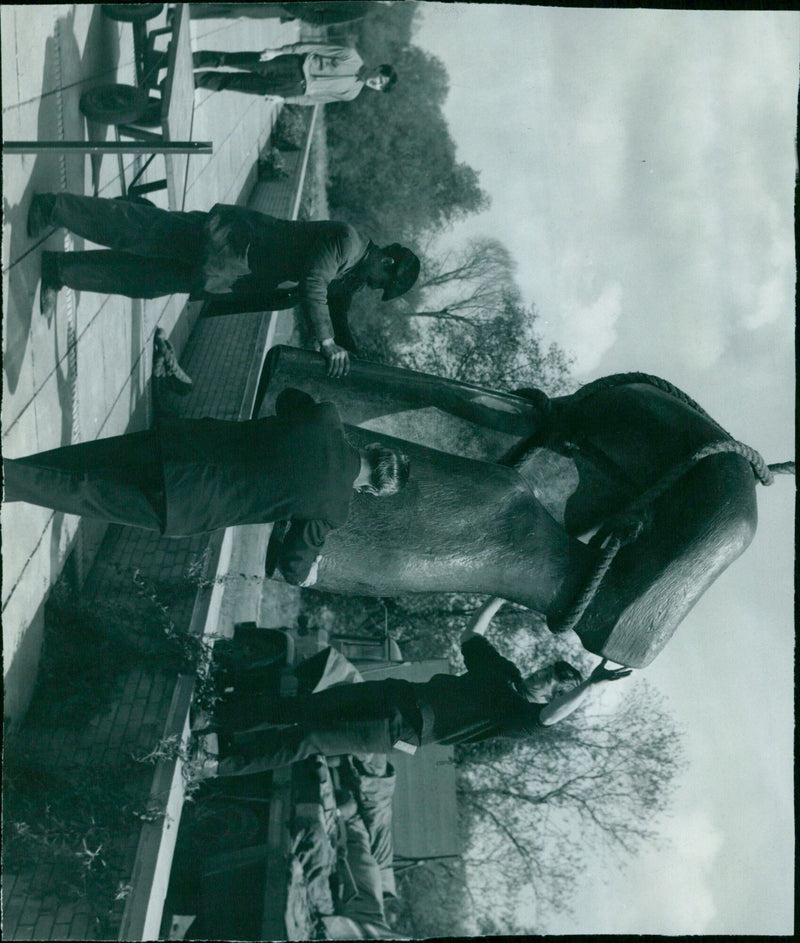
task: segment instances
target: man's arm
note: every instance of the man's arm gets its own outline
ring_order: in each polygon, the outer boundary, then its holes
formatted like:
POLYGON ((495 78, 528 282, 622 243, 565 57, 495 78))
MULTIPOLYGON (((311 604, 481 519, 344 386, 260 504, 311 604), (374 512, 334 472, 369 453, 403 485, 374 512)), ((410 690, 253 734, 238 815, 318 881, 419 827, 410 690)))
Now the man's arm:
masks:
POLYGON ((328 286, 345 269, 354 266, 363 254, 365 247, 353 232, 349 230, 320 241, 308 270, 299 284, 300 295, 316 336, 319 341, 329 366, 329 375, 338 377, 346 375, 349 370, 349 355, 334 342, 334 331, 328 306, 328 286))
POLYGON ((316 572, 319 562, 318 557, 323 546, 325 538, 332 527, 324 520, 293 520, 286 535, 278 561, 278 567, 286 581, 294 585, 312 585, 316 580, 316 572))
POLYGON ((483 636, 488 629, 492 619, 505 602, 504 599, 497 597, 489 600, 479 609, 475 612, 463 633, 460 640, 460 644, 462 645, 475 635, 483 636))
POLYGON ((344 47, 332 44, 318 43, 307 43, 299 42, 292 44, 288 44, 281 47, 265 49, 260 56, 265 60, 280 55, 298 55, 313 54, 341 60, 351 59, 356 50, 349 47, 344 47))
POLYGON ((495 680, 509 682, 515 685, 521 685, 522 681, 521 673, 515 664, 501 655, 483 636, 488 629, 492 618, 505 602, 503 598, 493 598, 486 602, 472 617, 461 637, 461 647, 467 671, 475 675, 491 676, 495 680))
POLYGON ((539 716, 539 722, 543 725, 553 725, 571 714, 585 699, 590 688, 600 683, 617 680, 626 677, 631 674, 632 669, 623 668, 609 669, 605 667, 607 659, 604 660, 595 668, 590 677, 565 694, 557 696, 544 707, 539 716))
POLYGON ((358 97, 363 87, 364 83, 359 81, 354 83, 351 87, 334 94, 330 90, 327 94, 317 91, 311 91, 302 96, 296 96, 282 97, 281 99, 284 103, 305 106, 321 105, 331 103, 335 103, 351 101, 358 97))
POLYGON ((357 344, 350 329, 348 318, 354 292, 339 287, 340 283, 335 280, 329 287, 327 297, 329 312, 334 332, 335 343, 358 357, 357 344))

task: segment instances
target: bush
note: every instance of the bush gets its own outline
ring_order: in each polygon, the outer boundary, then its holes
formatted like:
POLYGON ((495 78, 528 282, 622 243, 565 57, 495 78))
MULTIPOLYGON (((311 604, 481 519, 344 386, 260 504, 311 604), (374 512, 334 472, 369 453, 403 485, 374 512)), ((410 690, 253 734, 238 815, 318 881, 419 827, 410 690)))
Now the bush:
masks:
POLYGON ((306 117, 302 106, 287 105, 282 110, 272 131, 271 142, 273 146, 285 151, 300 150, 304 144, 307 128, 306 117))
POLYGON ((116 939, 130 885, 126 881, 126 842, 133 840, 147 814, 137 799, 143 788, 143 775, 132 761, 117 765, 102 764, 94 767, 92 776, 87 777, 84 769, 66 766, 54 770, 41 760, 15 750, 7 750, 4 760, 3 817, 3 870, 5 874, 26 874, 30 881, 28 893, 34 895, 54 895, 64 904, 84 902, 93 921, 94 939, 116 939))
POLYGON ((278 148, 273 146, 268 146, 262 153, 258 161, 258 177, 259 181, 263 181, 283 179, 288 177, 283 156, 278 148))
MULTIPOLYGON (((201 661, 203 641, 176 629, 160 599, 167 597, 167 585, 150 585, 134 571, 129 591, 84 602, 68 589, 65 580, 56 584, 45 609, 44 643, 37 681, 27 717, 29 723, 41 723, 79 728, 109 704, 119 674, 136 666, 148 666, 158 670, 175 672, 191 670, 201 661)), ((180 591, 194 593, 196 588, 188 582, 180 591)))

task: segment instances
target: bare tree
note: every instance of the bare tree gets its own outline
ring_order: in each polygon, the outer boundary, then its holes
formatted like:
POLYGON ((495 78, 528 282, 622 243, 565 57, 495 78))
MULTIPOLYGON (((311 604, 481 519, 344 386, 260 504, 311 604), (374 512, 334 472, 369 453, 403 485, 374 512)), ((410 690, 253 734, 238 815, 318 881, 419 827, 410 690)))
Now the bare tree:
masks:
POLYGON ((515 913, 521 887, 529 904, 533 898, 539 915, 568 909, 575 885, 589 862, 607 857, 625 865, 643 848, 658 841, 658 819, 668 808, 677 777, 685 764, 680 734, 661 697, 641 680, 610 715, 580 711, 572 722, 543 729, 537 738, 524 743, 475 745, 459 750, 459 795, 465 828, 470 835, 470 851, 465 855, 475 899, 486 902, 492 918, 508 932, 536 929, 520 928, 515 913))
POLYGON ((526 307, 520 302, 518 293, 513 289, 500 293, 490 315, 473 321, 469 330, 447 318, 436 320, 419 333, 414 342, 406 345, 400 358, 401 365, 453 379, 509 390, 524 386, 537 386, 553 396, 571 390, 570 370, 571 358, 555 344, 547 344, 536 330, 537 313, 534 306, 526 307))
POLYGON ((470 239, 463 248, 437 255, 429 248, 423 251, 422 278, 397 306, 397 312, 409 317, 447 320, 466 325, 494 317, 501 308, 506 297, 519 294, 514 282, 515 264, 510 252, 501 241, 491 238, 470 239))

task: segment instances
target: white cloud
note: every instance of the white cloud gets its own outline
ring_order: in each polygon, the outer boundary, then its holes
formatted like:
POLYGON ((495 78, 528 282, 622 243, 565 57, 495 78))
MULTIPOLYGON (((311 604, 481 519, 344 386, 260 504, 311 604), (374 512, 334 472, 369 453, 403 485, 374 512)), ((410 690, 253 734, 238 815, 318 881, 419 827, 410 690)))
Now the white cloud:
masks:
POLYGON ((721 835, 705 812, 697 808, 683 812, 666 823, 663 832, 665 844, 639 856, 624 870, 605 864, 578 890, 576 916, 558 916, 541 930, 548 933, 618 933, 699 934, 707 932, 719 909, 709 882, 723 841, 721 835))
POLYGON ((575 299, 568 296, 564 304, 562 322, 556 326, 555 336, 575 357, 575 368, 577 372, 586 373, 596 369, 605 353, 612 347, 617 337, 616 326, 622 310, 622 288, 618 282, 612 282, 605 285, 597 297, 587 304, 582 304, 575 299))

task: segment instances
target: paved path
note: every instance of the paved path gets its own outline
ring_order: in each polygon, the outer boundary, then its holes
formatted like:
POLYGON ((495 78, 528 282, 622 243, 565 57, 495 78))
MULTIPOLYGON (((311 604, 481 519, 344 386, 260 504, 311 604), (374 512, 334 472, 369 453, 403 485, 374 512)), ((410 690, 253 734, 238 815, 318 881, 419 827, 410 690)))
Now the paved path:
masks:
MULTIPOLYGON (((3 158, 4 205, 3 230, 4 365, 2 427, 2 453, 13 456, 145 428, 149 423, 150 350, 155 327, 163 327, 180 352, 197 316, 196 305, 187 306, 185 296, 145 301, 87 293, 60 292, 57 314, 49 322, 39 314, 40 249, 82 249, 84 243, 59 229, 37 244, 26 238, 25 219, 34 192, 61 190, 112 197, 120 194, 117 158, 50 155, 8 155, 3 158)), ((77 105, 82 91, 96 84, 134 81, 131 27, 105 19, 98 4, 67 6, 4 5, 1 10, 3 134, 10 139, 83 139, 89 135, 77 105)), ((42 607, 72 548, 79 578, 88 567, 106 528, 24 504, 3 506, 3 630, 6 715, 15 719, 24 708, 34 679, 40 644, 42 607)), ((257 155, 269 135, 278 110, 274 103, 258 97, 196 91, 193 139, 214 141, 214 155, 191 157, 185 209, 206 209, 216 202, 237 202, 250 182, 257 155)), ((297 40, 297 26, 273 20, 203 20, 191 23, 192 47, 250 51, 297 40)), ((164 177, 163 161, 156 157, 144 180, 164 177)), ((154 202, 166 208, 166 192, 153 194, 154 202)), ((164 13, 152 24, 163 25, 164 13)), ((123 158, 131 168, 135 158, 123 158)))

